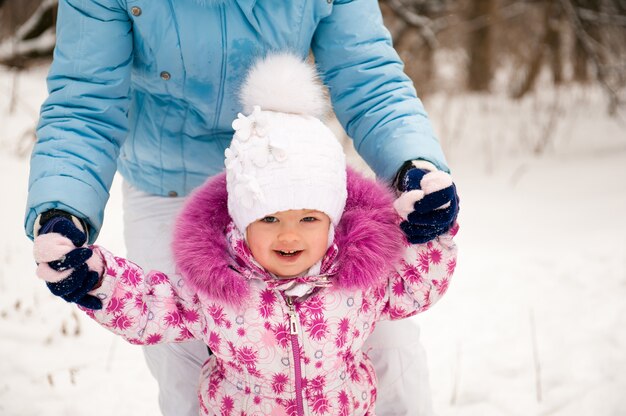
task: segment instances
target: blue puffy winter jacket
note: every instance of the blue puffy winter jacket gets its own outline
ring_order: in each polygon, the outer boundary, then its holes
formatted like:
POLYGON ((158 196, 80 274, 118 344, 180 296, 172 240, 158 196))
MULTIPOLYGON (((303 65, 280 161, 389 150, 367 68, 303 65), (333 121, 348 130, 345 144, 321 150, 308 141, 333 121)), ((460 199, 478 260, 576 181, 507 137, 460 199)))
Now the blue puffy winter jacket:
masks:
POLYGON ((231 123, 239 110, 237 90, 252 62, 272 51, 292 51, 304 58, 311 51, 329 89, 335 112, 363 158, 379 176, 390 179, 407 159, 424 159, 447 171, 445 160, 426 113, 391 44, 390 35, 383 25, 377 0, 59 0, 57 43, 48 79, 49 96, 42 107, 37 141, 32 155, 25 228, 31 238, 36 216, 52 208, 62 209, 88 222, 92 242, 102 225, 104 207, 116 168, 135 187, 156 195, 184 196, 208 177, 223 170, 224 149, 229 145, 232 133, 231 123))

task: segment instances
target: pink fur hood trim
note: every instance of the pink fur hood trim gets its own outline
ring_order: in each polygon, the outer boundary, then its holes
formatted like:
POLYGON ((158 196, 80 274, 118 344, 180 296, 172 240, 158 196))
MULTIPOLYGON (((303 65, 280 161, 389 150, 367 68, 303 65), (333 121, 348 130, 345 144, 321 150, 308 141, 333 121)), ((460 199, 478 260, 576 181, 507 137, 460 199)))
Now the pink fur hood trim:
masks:
MULTIPOLYGON (((197 292, 215 300, 235 305, 243 303, 249 292, 249 281, 237 271, 237 266, 230 254, 226 237, 226 227, 231 221, 227 208, 226 175, 222 173, 211 178, 192 193, 177 219, 172 246, 174 257, 179 273, 197 292)), ((392 206, 394 197, 386 185, 366 178, 352 169, 348 169, 348 195, 345 210, 335 231, 335 242, 340 250, 337 256, 338 270, 333 284, 335 288, 359 290, 368 288, 387 278, 394 265, 401 257, 406 240, 399 227, 399 218, 392 206)))

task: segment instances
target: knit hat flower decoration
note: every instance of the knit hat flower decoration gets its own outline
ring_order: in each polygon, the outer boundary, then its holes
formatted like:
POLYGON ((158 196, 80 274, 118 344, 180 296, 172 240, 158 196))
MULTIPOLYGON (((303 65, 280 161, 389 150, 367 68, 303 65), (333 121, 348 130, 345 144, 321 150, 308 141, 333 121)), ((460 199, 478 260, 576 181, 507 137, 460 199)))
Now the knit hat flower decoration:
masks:
POLYGON ((345 155, 333 132, 318 119, 328 111, 328 99, 313 66, 290 54, 271 55, 258 62, 250 71, 243 85, 241 97, 245 115, 240 113, 232 124, 234 135, 230 146, 225 151, 225 161, 229 212, 237 228, 243 232, 251 222, 273 213, 291 209, 315 209, 327 214, 335 226, 339 220, 344 208, 347 195, 346 186, 345 155))
POLYGON ((253 112, 248 116, 239 113, 238 118, 233 121, 232 126, 235 132, 231 146, 225 150, 225 166, 231 176, 236 175, 238 179, 234 188, 235 197, 245 208, 249 209, 253 207, 254 201, 265 202, 264 195, 255 177, 258 168, 264 168, 270 161, 281 162, 287 159, 286 151, 276 143, 271 143, 267 134, 267 129, 263 126, 267 125, 267 119, 259 106, 255 106, 253 112))

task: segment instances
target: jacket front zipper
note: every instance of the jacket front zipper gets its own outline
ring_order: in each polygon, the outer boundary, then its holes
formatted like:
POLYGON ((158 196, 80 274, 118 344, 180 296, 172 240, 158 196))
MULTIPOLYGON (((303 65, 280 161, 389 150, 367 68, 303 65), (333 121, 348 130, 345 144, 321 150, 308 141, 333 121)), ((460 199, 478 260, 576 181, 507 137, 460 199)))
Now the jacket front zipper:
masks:
POLYGON ((296 397, 297 415, 304 416, 304 411, 302 395, 302 385, 301 362, 300 349, 298 335, 299 334, 298 327, 298 321, 292 297, 287 297, 286 301, 289 308, 289 322, 291 342, 294 364, 296 397))

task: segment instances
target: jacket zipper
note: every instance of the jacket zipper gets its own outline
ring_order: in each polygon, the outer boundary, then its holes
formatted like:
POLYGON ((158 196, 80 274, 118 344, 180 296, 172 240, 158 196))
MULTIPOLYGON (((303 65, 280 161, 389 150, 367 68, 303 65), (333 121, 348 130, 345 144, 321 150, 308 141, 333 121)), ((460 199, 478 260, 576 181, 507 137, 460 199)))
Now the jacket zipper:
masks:
POLYGON ((302 395, 302 385, 301 362, 298 334, 299 334, 298 327, 298 321, 292 297, 287 297, 286 300, 289 310, 289 322, 291 342, 294 363, 295 381, 296 397, 297 415, 304 416, 304 411, 302 395))

